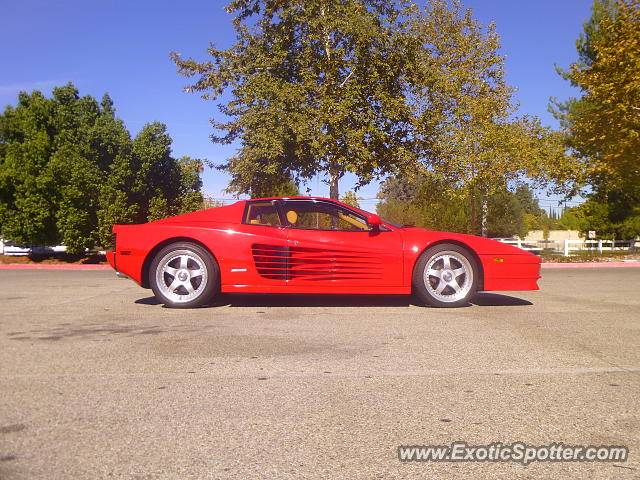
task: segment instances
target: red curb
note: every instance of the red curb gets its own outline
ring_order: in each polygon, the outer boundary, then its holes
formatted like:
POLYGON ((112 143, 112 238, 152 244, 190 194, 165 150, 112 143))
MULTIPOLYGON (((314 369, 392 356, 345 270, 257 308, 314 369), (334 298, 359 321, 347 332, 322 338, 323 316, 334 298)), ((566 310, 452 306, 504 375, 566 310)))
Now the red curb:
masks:
POLYGON ((101 264, 0 264, 0 269, 41 269, 64 270, 106 270, 111 269, 111 265, 101 264))
POLYGON ((596 262, 574 263, 541 263, 542 268, 611 268, 619 268, 640 267, 640 261, 635 261, 631 262, 596 262))

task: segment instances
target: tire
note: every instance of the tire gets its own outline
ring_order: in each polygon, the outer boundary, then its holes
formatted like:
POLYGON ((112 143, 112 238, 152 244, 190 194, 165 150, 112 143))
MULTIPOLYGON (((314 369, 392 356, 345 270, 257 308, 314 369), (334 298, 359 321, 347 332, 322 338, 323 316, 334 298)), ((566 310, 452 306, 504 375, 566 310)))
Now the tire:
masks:
POLYGON ((168 307, 177 308, 192 308, 204 305, 211 301, 218 292, 219 288, 219 268, 217 262, 207 250, 197 244, 185 242, 181 242, 166 246, 155 255, 149 270, 149 283, 157 299, 168 307))
POLYGON ((440 244, 426 250, 419 258, 414 267, 412 283, 413 292, 422 302, 435 307, 450 308, 468 305, 470 300, 477 291, 480 279, 480 270, 474 256, 466 249, 456 244, 440 244))

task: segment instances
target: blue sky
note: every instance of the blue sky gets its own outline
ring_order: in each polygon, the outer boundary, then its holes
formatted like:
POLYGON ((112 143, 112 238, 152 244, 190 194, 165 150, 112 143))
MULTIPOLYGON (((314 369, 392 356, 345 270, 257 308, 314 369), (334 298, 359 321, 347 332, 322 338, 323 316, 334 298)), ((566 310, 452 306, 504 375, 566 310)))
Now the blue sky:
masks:
MULTIPOLYGON (((168 54, 172 50, 201 60, 206 59, 206 49, 210 41, 221 47, 229 46, 234 38, 229 15, 222 9, 226 1, 196 0, 188 2, 137 0, 104 0, 100 2, 83 0, 4 0, 1 7, 0 26, 0 44, 4 45, 4 58, 0 72, 0 105, 15 104, 18 91, 38 89, 49 95, 52 87, 72 81, 82 93, 100 98, 107 91, 114 100, 117 113, 134 135, 147 122, 156 120, 165 123, 174 141, 174 156, 188 155, 221 163, 234 149, 213 144, 209 139, 212 130, 208 120, 216 111, 213 103, 181 90, 190 80, 179 76, 168 54)), ((555 73, 554 64, 566 66, 576 58, 575 42, 590 11, 591 0, 466 0, 465 5, 473 9, 474 16, 485 24, 494 21, 501 36, 509 83, 519 89, 515 96, 520 104, 520 112, 539 116, 546 125, 556 126, 556 122, 547 111, 548 97, 566 98, 577 93, 555 73)), ((205 192, 215 198, 223 197, 228 178, 218 170, 208 170, 203 176, 205 192)), ((313 195, 328 195, 328 187, 317 179, 309 183, 313 195)), ((378 190, 377 183, 361 189, 358 194, 366 199, 374 199, 378 190)), ((348 178, 341 183, 342 192, 352 187, 352 180, 348 178)), ((362 201, 364 208, 375 206, 375 200, 362 201)), ((543 198, 542 207, 552 204, 543 198)))

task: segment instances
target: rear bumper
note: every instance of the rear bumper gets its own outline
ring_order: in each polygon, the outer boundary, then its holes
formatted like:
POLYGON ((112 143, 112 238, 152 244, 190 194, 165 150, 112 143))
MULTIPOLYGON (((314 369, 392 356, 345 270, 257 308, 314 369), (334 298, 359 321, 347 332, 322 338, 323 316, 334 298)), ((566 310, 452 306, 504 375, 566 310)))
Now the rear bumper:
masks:
POLYGON ((114 251, 107 251, 106 253, 106 257, 108 262, 113 269, 117 271, 116 264, 116 255, 114 251))

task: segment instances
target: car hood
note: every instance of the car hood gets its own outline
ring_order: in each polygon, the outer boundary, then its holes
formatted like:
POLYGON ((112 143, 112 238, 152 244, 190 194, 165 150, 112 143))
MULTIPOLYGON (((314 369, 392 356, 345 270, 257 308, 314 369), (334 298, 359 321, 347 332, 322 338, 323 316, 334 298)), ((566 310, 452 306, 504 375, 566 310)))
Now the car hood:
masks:
POLYGON ((406 227, 401 230, 406 242, 413 243, 417 246, 422 245, 429 245, 438 242, 442 242, 451 241, 464 244, 471 248, 479 255, 520 255, 527 259, 532 263, 540 263, 540 258, 534 254, 512 245, 507 244, 486 238, 472 235, 457 233, 426 230, 426 229, 415 227, 406 227))

